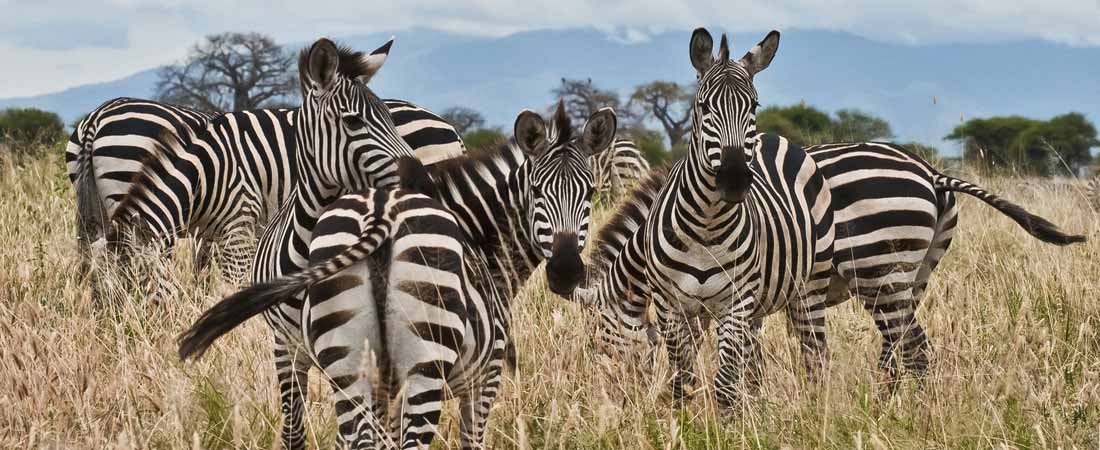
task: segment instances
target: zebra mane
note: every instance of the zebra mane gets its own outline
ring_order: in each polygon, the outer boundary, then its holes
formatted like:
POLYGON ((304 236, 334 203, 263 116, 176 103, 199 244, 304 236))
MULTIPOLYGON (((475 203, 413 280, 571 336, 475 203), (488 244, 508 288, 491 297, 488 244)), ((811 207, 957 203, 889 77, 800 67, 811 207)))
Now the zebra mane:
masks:
POLYGON ((517 167, 525 159, 515 159, 514 154, 523 152, 513 147, 516 145, 513 139, 505 138, 501 138, 482 146, 469 148, 467 152, 460 155, 437 162, 426 168, 437 182, 440 175, 459 172, 464 169, 497 161, 506 161, 511 168, 517 167))
MULTIPOLYGON (((186 152, 191 143, 183 140, 168 129, 162 129, 157 135, 153 148, 154 152, 145 152, 140 157, 137 171, 133 173, 129 181, 130 187, 110 216, 105 219, 112 221, 122 219, 138 201, 144 198, 149 191, 149 186, 156 184, 154 178, 165 171, 162 157, 168 160, 181 159, 186 152)), ((192 134, 187 137, 191 140, 197 139, 198 135, 192 134)), ((185 215, 187 210, 178 212, 185 215)))
POLYGON ((404 156, 398 159, 398 164, 397 173, 399 180, 399 188, 408 190, 426 195, 430 197, 437 198, 437 187, 426 166, 419 160, 412 156, 404 156))
MULTIPOLYGON (((371 69, 364 57, 365 53, 361 51, 357 51, 348 46, 339 43, 333 42, 337 49, 338 62, 337 69, 337 73, 344 77, 351 79, 370 74, 371 69)), ((300 72, 304 72, 309 65, 309 54, 311 47, 307 46, 299 52, 298 65, 300 72)))
POLYGON ((625 197, 615 209, 610 220, 602 226, 598 232, 594 241, 595 250, 592 258, 591 271, 601 272, 609 268, 624 248, 632 235, 643 226, 654 201, 659 192, 666 183, 669 171, 672 163, 666 162, 648 173, 625 197))

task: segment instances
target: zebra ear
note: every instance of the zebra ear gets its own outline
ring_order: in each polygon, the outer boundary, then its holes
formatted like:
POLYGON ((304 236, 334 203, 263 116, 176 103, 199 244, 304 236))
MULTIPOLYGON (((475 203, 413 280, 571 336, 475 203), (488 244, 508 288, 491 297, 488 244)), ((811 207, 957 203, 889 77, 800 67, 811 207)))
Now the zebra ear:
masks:
POLYGON ((750 75, 754 75, 764 70, 769 66, 777 51, 780 38, 780 33, 774 29, 765 38, 742 57, 741 64, 746 68, 750 75))
POLYGON ((319 93, 325 92, 332 87, 336 79, 339 62, 339 54, 336 45, 330 40, 326 38, 320 38, 308 50, 305 75, 308 80, 302 80, 304 85, 312 91, 319 93))
POLYGON ((713 46, 713 40, 709 32, 705 28, 701 27, 694 30, 692 35, 689 48, 690 59, 698 74, 700 76, 715 62, 712 54, 713 46))
POLYGON ((612 108, 605 107, 593 114, 586 123, 581 140, 586 148, 592 156, 608 149, 614 140, 616 134, 617 124, 616 116, 612 108))
POLYGON ((396 37, 391 37, 384 45, 364 56, 360 58, 361 70, 362 73, 356 78, 365 84, 379 71, 387 58, 396 37))
POLYGON ((730 52, 729 49, 729 45, 727 37, 725 33, 723 33, 720 41, 720 45, 718 57, 716 61, 723 63, 729 60, 729 56, 730 52))
POLYGON ((547 125, 541 116, 530 110, 525 110, 520 113, 516 120, 514 128, 514 137, 521 150, 530 156, 537 157, 547 144, 547 125))

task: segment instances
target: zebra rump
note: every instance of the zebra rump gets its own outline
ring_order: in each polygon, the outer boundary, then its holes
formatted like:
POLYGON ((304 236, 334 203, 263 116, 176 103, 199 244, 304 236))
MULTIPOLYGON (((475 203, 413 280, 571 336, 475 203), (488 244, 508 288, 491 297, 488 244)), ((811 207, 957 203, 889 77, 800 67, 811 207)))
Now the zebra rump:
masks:
POLYGON ((337 273, 366 258, 376 250, 379 244, 389 238, 391 229, 388 222, 376 215, 363 225, 363 232, 358 242, 323 262, 291 275, 255 284, 225 298, 209 309, 185 332, 179 338, 179 355, 182 360, 201 357, 214 341, 251 318, 275 306, 291 299, 297 294, 314 284, 337 273))

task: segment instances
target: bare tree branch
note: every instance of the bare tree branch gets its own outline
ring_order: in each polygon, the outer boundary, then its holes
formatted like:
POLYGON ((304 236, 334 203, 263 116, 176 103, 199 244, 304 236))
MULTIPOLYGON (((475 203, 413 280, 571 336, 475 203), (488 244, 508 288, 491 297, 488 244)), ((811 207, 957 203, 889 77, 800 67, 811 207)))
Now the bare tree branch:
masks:
POLYGON ((670 146, 675 146, 681 142, 690 130, 691 126, 691 102, 694 96, 692 87, 664 81, 655 81, 637 87, 632 95, 627 107, 642 120, 649 118, 657 120, 663 127, 670 141, 670 146))
POLYGON ((297 95, 293 56, 286 52, 269 37, 255 33, 224 33, 208 36, 194 47, 182 63, 162 68, 156 90, 158 98, 164 101, 185 105, 208 111, 219 111, 253 109, 268 106, 272 104, 285 105, 297 95))

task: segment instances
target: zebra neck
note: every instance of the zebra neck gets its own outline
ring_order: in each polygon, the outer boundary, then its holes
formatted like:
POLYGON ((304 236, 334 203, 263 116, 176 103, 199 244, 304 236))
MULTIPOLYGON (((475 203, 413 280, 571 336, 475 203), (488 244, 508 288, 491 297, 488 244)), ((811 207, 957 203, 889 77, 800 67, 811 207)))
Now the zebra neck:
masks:
POLYGON ((526 197, 529 166, 525 165, 526 158, 518 149, 487 160, 472 160, 458 164, 448 164, 437 173, 439 200, 453 212, 471 247, 481 253, 483 263, 494 278, 494 282, 506 288, 509 298, 515 295, 543 258, 542 251, 532 239, 526 216, 526 197))
POLYGON ((688 201, 694 215, 710 218, 727 215, 731 205, 720 200, 717 190, 717 173, 712 167, 704 151, 700 145, 693 143, 684 161, 680 176, 681 189, 677 189, 677 195, 681 198, 681 202, 688 201))

